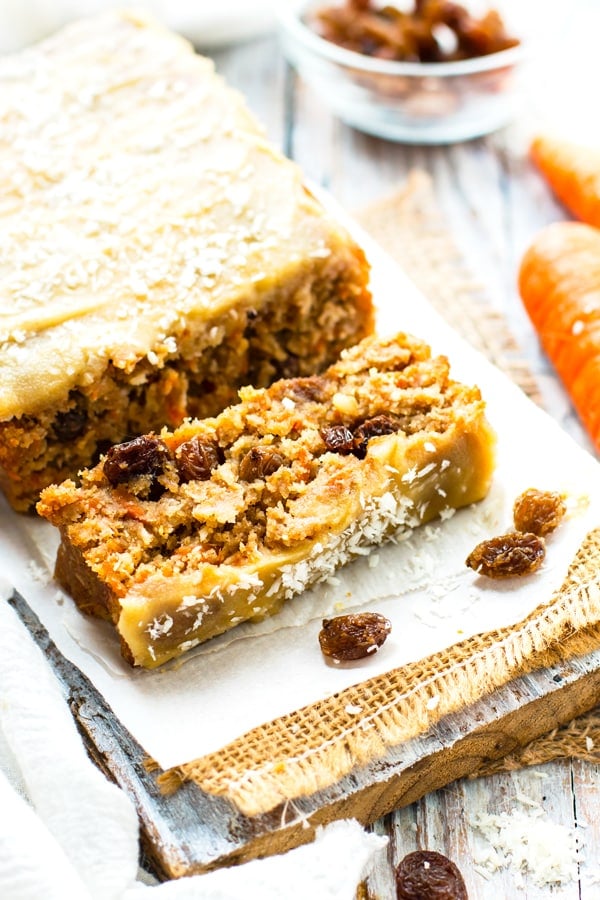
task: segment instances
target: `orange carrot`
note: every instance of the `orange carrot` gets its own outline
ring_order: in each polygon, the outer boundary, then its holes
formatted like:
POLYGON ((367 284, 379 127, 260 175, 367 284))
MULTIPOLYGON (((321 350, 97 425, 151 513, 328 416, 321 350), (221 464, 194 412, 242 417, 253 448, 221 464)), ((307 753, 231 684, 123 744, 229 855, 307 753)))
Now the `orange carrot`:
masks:
POLYGON ((534 139, 530 149, 531 157, 547 180, 556 195, 575 217, 588 224, 600 227, 600 150, 547 136, 540 136, 534 139))
POLYGON ((519 288, 524 305, 545 350, 557 371, 595 445, 600 449, 600 231, 587 225, 573 222, 561 222, 551 225, 538 234, 522 261, 519 274, 519 288))

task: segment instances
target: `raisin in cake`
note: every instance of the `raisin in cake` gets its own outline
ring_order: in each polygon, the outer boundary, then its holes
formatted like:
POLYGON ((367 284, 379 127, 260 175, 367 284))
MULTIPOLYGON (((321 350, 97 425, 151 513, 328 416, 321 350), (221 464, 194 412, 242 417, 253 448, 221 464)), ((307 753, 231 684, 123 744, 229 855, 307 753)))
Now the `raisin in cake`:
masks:
POLYGON ((266 389, 242 388, 240 402, 212 418, 188 421, 174 431, 147 435, 113 447, 96 467, 84 473, 79 488, 71 481, 45 489, 37 510, 62 530, 56 569, 57 579, 83 610, 111 619, 120 637, 124 656, 135 665, 154 667, 243 621, 275 613, 284 601, 324 578, 363 549, 448 511, 483 499, 489 488, 493 466, 493 438, 478 389, 450 380, 447 359, 431 356, 427 344, 402 334, 382 341, 371 337, 341 354, 340 360, 320 375, 281 380, 266 389))
POLYGON ((112 13, 74 24, 37 47, 0 61, 0 169, 3 183, 0 228, 0 482, 15 509, 29 509, 43 487, 97 461, 100 451, 116 441, 168 425, 175 428, 186 415, 213 415, 237 399, 237 388, 248 382, 262 387, 279 377, 317 373, 372 329, 372 306, 367 286, 368 268, 361 250, 306 189, 299 169, 270 146, 240 96, 215 75, 211 62, 195 54, 188 43, 137 13, 112 13))

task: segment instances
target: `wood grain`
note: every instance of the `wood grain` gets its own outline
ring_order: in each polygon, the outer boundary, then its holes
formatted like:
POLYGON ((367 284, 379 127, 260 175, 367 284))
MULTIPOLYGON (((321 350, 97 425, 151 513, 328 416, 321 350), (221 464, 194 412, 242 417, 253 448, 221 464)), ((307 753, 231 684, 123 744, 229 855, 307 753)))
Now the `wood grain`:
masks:
POLYGON ((223 799, 205 794, 194 784, 186 784, 168 797, 158 791, 154 773, 147 771, 145 751, 129 734, 87 678, 57 650, 43 626, 17 592, 10 602, 50 661, 93 759, 134 800, 140 820, 145 853, 161 877, 179 877, 284 851, 312 839, 316 827, 338 818, 353 817, 368 825, 393 810, 404 807, 460 777, 475 771, 483 760, 494 759, 593 706, 600 691, 600 652, 522 677, 458 714, 443 718, 431 731, 390 751, 384 758, 354 771, 331 788, 282 806, 267 815, 247 818, 223 799))

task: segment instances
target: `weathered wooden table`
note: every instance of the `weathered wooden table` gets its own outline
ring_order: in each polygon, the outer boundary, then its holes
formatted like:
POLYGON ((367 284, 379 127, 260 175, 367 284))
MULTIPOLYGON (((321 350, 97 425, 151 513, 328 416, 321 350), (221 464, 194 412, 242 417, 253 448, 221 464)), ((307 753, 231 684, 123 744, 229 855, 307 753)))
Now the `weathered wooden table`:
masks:
MULTIPOLYGON (((275 38, 269 37, 210 53, 229 82, 243 92, 275 142, 300 164, 309 178, 328 189, 347 210, 357 209, 397 187, 414 167, 427 170, 433 178, 437 198, 455 238, 477 279, 481 281, 492 303, 503 312, 538 381, 546 408, 583 445, 590 448, 566 397, 542 354, 517 297, 515 279, 519 257, 538 227, 565 216, 523 154, 525 117, 507 130, 491 137, 450 147, 401 146, 361 134, 333 118, 314 91, 302 84, 284 63, 275 38)), ((471 900, 520 897, 600 898, 600 884, 590 882, 600 856, 600 767, 578 761, 561 760, 542 766, 472 781, 460 780, 379 821, 374 830, 390 835, 388 861, 371 880, 370 889, 381 898, 394 897, 392 867, 404 854, 419 847, 439 850, 454 859, 463 871, 471 900), (578 880, 559 888, 536 885, 530 876, 516 881, 512 870, 500 871, 488 880, 473 867, 474 848, 482 841, 470 824, 479 812, 499 813, 540 803, 544 818, 575 830, 583 851, 578 880)), ((591 20, 599 11, 584 1, 573 5, 570 26, 574 52, 585 30, 585 15, 591 20)))

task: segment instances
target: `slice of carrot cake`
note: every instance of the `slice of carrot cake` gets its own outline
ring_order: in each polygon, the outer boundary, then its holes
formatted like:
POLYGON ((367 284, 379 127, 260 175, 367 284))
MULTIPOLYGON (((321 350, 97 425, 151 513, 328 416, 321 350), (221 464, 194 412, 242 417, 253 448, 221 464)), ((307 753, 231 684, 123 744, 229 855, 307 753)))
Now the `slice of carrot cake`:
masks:
POLYGON ((29 509, 44 486, 92 464, 110 444, 150 430, 178 426, 186 415, 212 416, 237 399, 237 388, 247 383, 263 386, 280 377, 313 374, 334 361, 341 350, 372 331, 373 318, 365 256, 343 227, 336 223, 304 186, 300 169, 272 148, 240 96, 215 75, 212 62, 195 54, 187 42, 138 13, 112 13, 76 23, 38 46, 0 61, 0 369, 0 483, 15 509, 29 509))
POLYGON ((37 510, 62 530, 55 576, 83 610, 111 619, 121 639, 123 655, 133 664, 152 668, 247 619, 258 619, 276 612, 283 602, 330 574, 362 550, 448 511, 484 498, 492 477, 494 440, 478 389, 450 380, 446 357, 432 357, 426 343, 403 334, 389 339, 368 338, 348 351, 322 375, 281 380, 266 389, 242 388, 241 401, 216 417, 186 422, 173 432, 149 434, 112 447, 96 467, 84 473, 79 488, 71 481, 45 489, 37 510))

